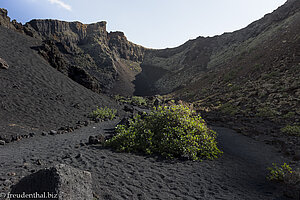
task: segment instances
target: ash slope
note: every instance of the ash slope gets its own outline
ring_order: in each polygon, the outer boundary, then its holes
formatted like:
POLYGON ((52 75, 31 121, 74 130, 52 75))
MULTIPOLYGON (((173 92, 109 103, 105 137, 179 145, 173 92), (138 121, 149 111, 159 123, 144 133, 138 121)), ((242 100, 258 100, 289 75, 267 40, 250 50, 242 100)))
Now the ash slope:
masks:
POLYGON ((38 54, 33 48, 41 45, 41 41, 6 28, 0 26, 0 57, 6 61, 9 65, 8 70, 0 69, 0 138, 10 142, 12 136, 27 134, 30 132, 36 132, 47 131, 58 128, 65 125, 72 125, 79 120, 83 120, 85 115, 87 114, 98 105, 102 106, 117 107, 116 103, 103 95, 95 93, 70 79, 49 65, 49 63, 38 54))

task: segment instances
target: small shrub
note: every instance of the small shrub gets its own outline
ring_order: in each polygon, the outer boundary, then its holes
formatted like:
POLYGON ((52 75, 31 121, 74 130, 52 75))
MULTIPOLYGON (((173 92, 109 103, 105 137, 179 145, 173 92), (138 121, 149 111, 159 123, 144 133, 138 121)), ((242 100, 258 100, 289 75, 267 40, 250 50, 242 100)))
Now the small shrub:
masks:
POLYGON ((268 180, 272 180, 282 182, 284 181, 284 177, 288 175, 289 174, 293 173, 292 168, 288 165, 285 163, 280 167, 273 163, 273 167, 269 167, 268 169, 269 171, 269 175, 267 177, 268 180))
POLYGON ((300 136, 300 126, 294 125, 288 125, 281 129, 282 132, 288 135, 295 136, 300 136))
POLYGON ((128 98, 125 97, 120 95, 115 95, 114 98, 116 101, 123 103, 130 103, 130 100, 129 102, 128 98))
POLYGON ((95 120, 98 119, 104 120, 107 119, 111 120, 115 118, 116 116, 117 110, 115 109, 111 109, 107 107, 100 107, 102 108, 97 107, 97 109, 91 112, 89 116, 91 118, 95 120))
POLYGON ((226 82, 232 81, 236 76, 237 72, 235 71, 230 71, 226 73, 223 75, 223 80, 226 82))
POLYGON ((256 116, 259 117, 271 118, 276 116, 277 114, 278 113, 274 110, 268 107, 261 107, 263 108, 258 108, 257 111, 256 116))
POLYGON ((131 100, 131 103, 138 106, 146 106, 147 104, 146 99, 142 98, 144 97, 137 96, 133 96, 131 100))
POLYGON ((119 95, 115 95, 114 98, 117 102, 118 101, 124 98, 122 97, 124 96, 119 95))
POLYGON ((220 108, 222 113, 228 114, 233 116, 234 115, 237 113, 238 113, 239 109, 239 107, 232 105, 234 104, 228 103, 226 103, 220 106, 220 108))
POLYGON ((295 112, 289 112, 283 116, 284 119, 288 119, 296 117, 295 116, 295 112))
POLYGON ((184 157, 189 159, 196 160, 203 158, 213 159, 218 157, 221 152, 217 147, 216 139, 216 133, 208 128, 202 118, 189 108, 183 105, 169 105, 171 106, 158 107, 149 114, 143 116, 137 115, 129 122, 129 126, 121 125, 117 126, 116 131, 118 134, 106 142, 106 146, 114 149, 120 152, 130 152, 161 155, 166 158, 184 157))
POLYGON ((132 105, 141 106, 147 106, 147 102, 145 98, 139 96, 125 97, 119 95, 115 95, 114 97, 116 101, 123 103, 134 104, 132 105))

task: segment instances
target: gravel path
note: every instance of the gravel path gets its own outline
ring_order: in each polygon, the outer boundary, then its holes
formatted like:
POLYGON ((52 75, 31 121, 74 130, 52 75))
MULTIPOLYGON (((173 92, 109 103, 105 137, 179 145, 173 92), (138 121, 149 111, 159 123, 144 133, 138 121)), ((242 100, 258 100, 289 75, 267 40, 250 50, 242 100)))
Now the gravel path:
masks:
POLYGON ((281 187, 271 184, 265 180, 266 172, 265 168, 273 162, 280 162, 279 156, 273 148, 236 133, 229 129, 217 127, 213 128, 219 133, 219 143, 224 152, 222 157, 214 161, 195 162, 191 161, 161 161, 154 158, 122 153, 116 153, 98 146, 80 145, 80 143, 86 143, 89 136, 107 132, 118 122, 114 121, 94 124, 71 133, 52 136, 37 136, 32 139, 26 139, 0 147, 0 192, 8 192, 10 185, 16 182, 22 177, 42 168, 59 163, 64 163, 80 169, 91 171, 93 178, 95 195, 100 199, 192 199, 212 200, 216 199, 231 200, 253 200, 257 199, 272 200, 280 200, 285 198, 281 194, 281 187))

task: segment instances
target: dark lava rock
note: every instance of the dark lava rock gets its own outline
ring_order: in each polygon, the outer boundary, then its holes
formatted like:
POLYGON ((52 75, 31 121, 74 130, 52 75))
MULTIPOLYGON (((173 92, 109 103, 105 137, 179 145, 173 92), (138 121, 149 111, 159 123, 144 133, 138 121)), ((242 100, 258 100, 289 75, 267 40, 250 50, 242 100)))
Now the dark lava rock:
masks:
POLYGON ((37 160, 36 161, 37 166, 38 165, 42 165, 42 161, 39 159, 37 160))
POLYGON ((124 125, 128 126, 129 124, 129 118, 127 117, 126 117, 122 118, 122 120, 116 125, 124 125))
POLYGON ((9 186, 13 183, 11 181, 7 179, 7 180, 4 181, 3 185, 5 186, 9 186))
POLYGON ((48 135, 47 134, 47 132, 43 131, 42 134, 44 136, 48 135))
MULTIPOLYGON (((20 180, 17 184, 12 187, 11 194, 23 194, 24 192, 27 194, 33 194, 35 193, 40 194, 44 194, 42 193, 57 195, 55 199, 55 197, 52 199, 67 200, 81 200, 83 199, 88 200, 92 200, 93 198, 91 173, 86 171, 82 171, 63 164, 60 164, 50 168, 43 169, 20 180)), ((34 198, 37 199, 46 199, 44 198, 34 198)), ((17 199, 23 199, 22 197, 17 199)), ((15 197, 11 199, 16 199, 15 197)))
POLYGON ((75 158, 77 158, 77 159, 81 157, 82 155, 80 153, 76 155, 75 158))
POLYGON ((101 89, 101 87, 98 82, 97 84, 97 79, 92 76, 84 69, 80 67, 76 66, 70 66, 69 69, 68 76, 73 80, 87 88, 90 89, 95 92, 100 93, 101 89))
POLYGON ((49 134, 52 135, 56 135, 57 133, 57 131, 53 130, 51 130, 49 134))
POLYGON ((30 135, 28 136, 32 137, 36 134, 32 132, 28 134, 30 135))
POLYGON ((126 112, 128 112, 133 113, 134 111, 134 107, 129 105, 125 105, 123 110, 126 112))
POLYGON ((89 139, 89 144, 103 144, 104 143, 106 138, 105 137, 105 136, 101 134, 101 135, 94 136, 90 136, 89 139))
POLYGON ((293 160, 298 161, 300 161, 300 151, 295 152, 295 155, 293 156, 293 160))
POLYGON ((286 187, 284 191, 284 194, 288 197, 295 199, 300 199, 300 169, 296 169, 293 173, 289 174, 284 177, 284 181, 286 185, 286 187))
POLYGON ((0 59, 0 68, 4 69, 8 69, 9 67, 9 66, 6 62, 6 61, 1 58, 0 59))
POLYGON ((0 140, 0 145, 5 145, 6 142, 4 140, 0 140))

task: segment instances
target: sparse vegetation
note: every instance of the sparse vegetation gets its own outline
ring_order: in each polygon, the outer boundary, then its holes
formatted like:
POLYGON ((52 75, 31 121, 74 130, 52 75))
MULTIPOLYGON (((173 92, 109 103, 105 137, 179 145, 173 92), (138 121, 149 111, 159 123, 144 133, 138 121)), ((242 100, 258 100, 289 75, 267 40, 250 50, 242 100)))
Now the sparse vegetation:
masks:
POLYGON ((280 76, 280 72, 276 71, 272 71, 272 72, 267 74, 263 74, 262 77, 264 79, 270 79, 275 77, 279 77, 280 76))
POLYGON ((228 102, 220 106, 221 112, 227 114, 232 115, 236 115, 234 114, 238 113, 239 109, 238 106, 234 106, 234 105, 228 102))
POLYGON ((236 84, 232 85, 231 85, 229 89, 229 91, 234 92, 235 92, 241 89, 241 86, 236 84))
POLYGON ((268 169, 269 171, 269 175, 267 177, 268 180, 283 182, 284 181, 284 177, 288 175, 289 174, 293 173, 292 169, 289 165, 285 163, 279 167, 279 166, 276 165, 278 164, 272 163, 273 167, 269 167, 268 169))
POLYGON ((288 125, 281 129, 281 130, 284 134, 294 136, 300 136, 300 126, 298 125, 288 125))
POLYGON ((147 106, 147 102, 145 98, 139 96, 125 97, 119 95, 115 95, 115 100, 119 102, 124 103, 130 104, 138 106, 147 106))
POLYGON ((271 108, 269 107, 260 107, 262 108, 258 108, 257 111, 256 116, 260 117, 271 118, 276 116, 277 114, 277 112, 271 108))
POLYGON ((287 119, 295 117, 295 112, 289 112, 282 117, 286 119, 287 119))
POLYGON ((131 103, 138 106, 146 106, 147 104, 146 99, 142 98, 144 97, 137 96, 133 96, 131 100, 131 103))
POLYGON ((108 119, 111 120, 115 118, 116 116, 117 110, 115 109, 111 109, 107 107, 100 107, 102 108, 97 107, 97 109, 91 112, 89 116, 91 118, 94 120, 101 119, 99 120, 104 120, 108 119))
POLYGON ((223 75, 223 80, 226 82, 228 82, 234 79, 236 75, 236 72, 231 71, 226 73, 223 75))
POLYGON ((171 106, 158 107, 148 115, 140 116, 142 115, 137 115, 130 121, 129 126, 122 125, 118 125, 116 129, 117 135, 106 142, 106 146, 110 147, 120 152, 131 152, 142 153, 150 155, 154 154, 162 156, 166 158, 174 158, 183 157, 194 160, 205 159, 203 158, 213 159, 218 157, 222 152, 217 148, 217 144, 215 140, 216 136, 216 133, 207 127, 203 119, 187 106, 181 105, 169 105, 171 106))

